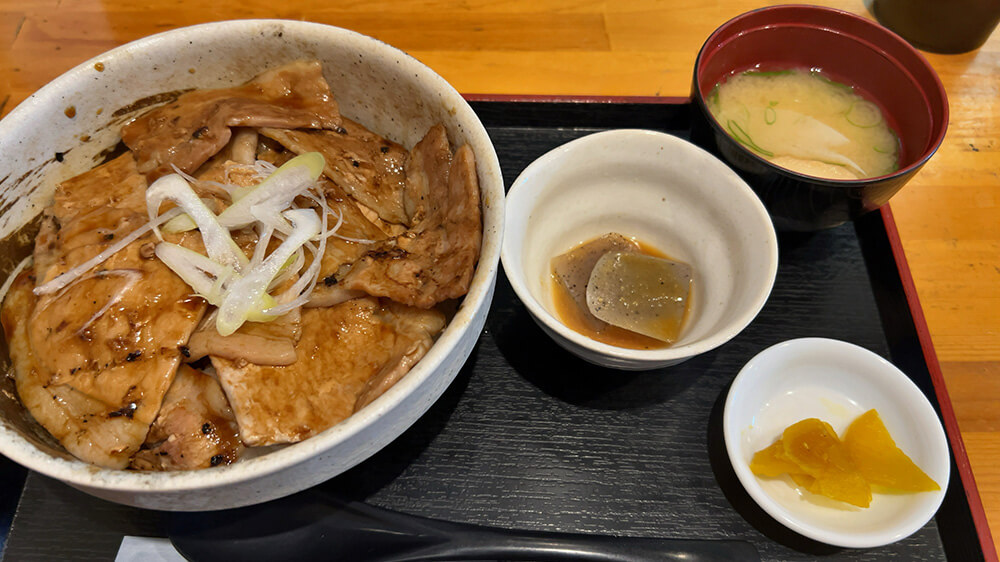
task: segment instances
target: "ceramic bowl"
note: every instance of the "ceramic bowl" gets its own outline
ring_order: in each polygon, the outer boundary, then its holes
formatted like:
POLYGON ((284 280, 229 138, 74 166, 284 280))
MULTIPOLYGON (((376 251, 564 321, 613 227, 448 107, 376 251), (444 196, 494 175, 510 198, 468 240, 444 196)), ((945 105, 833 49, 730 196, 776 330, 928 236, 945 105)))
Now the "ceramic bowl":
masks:
POLYGON ((818 541, 844 547, 867 548, 899 541, 924 526, 941 504, 950 476, 950 455, 946 437, 936 412, 924 395, 907 376, 879 355, 850 343, 822 338, 806 338, 783 342, 761 352, 745 365, 733 382, 725 402, 723 420, 725 444, 736 475, 750 496, 773 518, 798 533, 818 541), (870 508, 858 508, 799 490, 788 477, 761 479, 750 471, 749 464, 755 452, 773 444, 787 426, 806 418, 818 418, 829 423, 840 437, 856 417, 872 408, 876 409, 899 448, 940 485, 941 491, 910 494, 874 493, 870 508))
POLYGON ((613 130, 584 136, 548 152, 529 165, 512 184, 508 194, 505 233, 502 252, 503 267, 514 290, 540 327, 561 346, 591 363, 619 369, 644 370, 673 365, 724 344, 746 327, 764 305, 774 282, 778 261, 776 235, 762 203, 735 173, 707 152, 678 137, 649 130, 613 130), (569 328, 554 314, 550 259, 609 231, 633 238, 693 267, 694 275, 690 315, 679 338, 670 348, 649 350, 633 350, 600 343, 569 328))
POLYGON ((874 22, 846 12, 817 6, 789 5, 758 9, 729 20, 709 36, 696 58, 691 98, 696 108, 691 138, 733 167, 762 198, 778 229, 806 231, 832 227, 856 218, 888 202, 934 154, 944 138, 950 114, 945 89, 927 60, 903 39, 874 22), (770 71, 797 68, 820 70, 828 78, 853 86, 862 96, 877 102, 900 141, 901 150, 898 170, 888 175, 860 180, 826 180, 797 173, 772 164, 730 136, 708 111, 705 100, 716 85, 732 75, 751 69, 770 71))
POLYGON ((485 228, 480 260, 470 289, 459 310, 427 355, 393 388, 347 420, 310 439, 238 461, 232 465, 191 472, 145 473, 101 469, 75 460, 37 435, 40 430, 14 399, 10 382, 1 395, 0 453, 29 468, 97 496, 133 506, 164 510, 213 510, 253 504, 294 493, 328 479, 363 461, 402 433, 436 401, 463 365, 482 330, 494 289, 502 236, 504 193, 498 159, 485 129, 466 101, 439 75, 403 52, 374 39, 343 29, 300 21, 244 20, 214 23, 173 30, 118 47, 76 67, 41 89, 0 121, 0 153, 4 154, 0 186, 0 238, 7 238, 31 221, 50 200, 55 183, 88 169, 118 142, 119 126, 165 93, 196 87, 220 87, 246 81, 264 69, 301 58, 319 59, 343 114, 408 147, 416 143, 433 123, 442 122, 454 144, 469 143, 476 154, 482 195, 485 228))

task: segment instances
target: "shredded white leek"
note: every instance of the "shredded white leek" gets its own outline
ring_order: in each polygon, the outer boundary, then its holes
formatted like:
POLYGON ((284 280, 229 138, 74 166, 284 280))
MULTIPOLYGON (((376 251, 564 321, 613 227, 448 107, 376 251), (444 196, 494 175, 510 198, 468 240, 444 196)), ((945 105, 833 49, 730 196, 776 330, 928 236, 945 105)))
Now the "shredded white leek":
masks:
POLYGON ((236 275, 236 271, 230 267, 219 263, 195 251, 176 244, 164 242, 157 245, 155 249, 156 256, 165 264, 176 273, 201 296, 211 304, 217 306, 222 303, 222 290, 226 283, 236 275))
POLYGON ((2 303, 10 289, 17 276, 26 268, 33 265, 33 255, 28 255, 18 263, 10 273, 0 289, 0 303, 2 303))
MULTIPOLYGON (((207 256, 179 245, 163 242, 156 246, 156 256, 180 276, 199 295, 218 308, 214 321, 220 335, 231 335, 246 321, 267 321, 272 320, 304 304, 317 282, 326 240, 343 221, 340 216, 334 229, 329 229, 327 216, 331 211, 321 190, 310 194, 325 164, 320 153, 307 153, 294 158, 278 169, 260 160, 251 168, 254 173, 267 176, 258 185, 247 188, 225 186, 234 203, 217 216, 212 212, 179 173, 161 178, 147 189, 147 204, 151 219, 165 200, 173 202, 190 222, 196 225, 203 238, 207 256), (230 231, 250 227, 257 232, 257 241, 249 260, 232 239, 230 231), (320 209, 299 208, 295 201, 301 194, 315 201, 320 209), (270 293, 290 279, 296 279, 289 288, 276 295, 270 293), (306 250, 312 255, 311 263, 306 267, 306 250), (280 241, 277 247, 269 252, 272 240, 280 241)), ((180 218, 170 226, 185 226, 180 218)))
POLYGON ((181 211, 177 209, 173 209, 133 231, 92 258, 57 276, 48 282, 35 288, 33 292, 39 296, 53 293, 63 288, 94 267, 100 264, 125 247, 151 230, 179 215, 181 211))
POLYGON ((267 293, 267 288, 299 248, 321 232, 321 220, 314 211, 307 209, 293 209, 283 212, 283 217, 290 221, 293 230, 286 240, 267 257, 260 266, 232 282, 219 307, 219 312, 216 326, 219 333, 224 336, 232 334, 247 320, 266 320, 275 318, 280 315, 270 314, 268 310, 275 302, 274 298, 267 293))
MULTIPOLYGON (((327 212, 323 211, 321 216, 318 248, 307 242, 305 246, 313 253, 312 261, 306 272, 298 279, 294 285, 279 298, 279 304, 264 311, 268 314, 279 316, 303 305, 307 302, 318 280, 322 257, 324 255, 327 236, 327 212), (285 295, 295 297, 289 301, 285 295)), ((322 209, 326 209, 325 197, 321 195, 320 201, 322 209)))
MULTIPOLYGON (((199 197, 189 183, 198 180, 181 173, 161 177, 147 188, 146 199, 149 221, 90 259, 34 289, 35 294, 43 295, 63 291, 92 269, 148 232, 153 231, 160 241, 155 248, 155 255, 210 304, 219 307, 214 319, 219 334, 232 335, 245 321, 269 321, 303 305, 316 285, 327 238, 333 235, 343 222, 343 217, 328 206, 321 188, 310 194, 325 164, 319 153, 306 153, 277 168, 259 160, 250 170, 264 179, 258 185, 248 188, 212 183, 230 194, 233 204, 217 216, 199 197), (197 229, 201 235, 207 256, 183 246, 163 241, 160 226, 166 231, 175 232, 197 229), (230 230, 252 227, 257 232, 257 242, 250 259, 233 239, 230 230), (302 194, 314 201, 319 209, 298 206, 294 200, 302 194), (168 200, 177 207, 159 215, 159 208, 168 200), (276 295, 269 293, 294 278, 289 288, 276 295), (329 214, 338 216, 334 228, 327 227, 329 214), (267 252, 272 240, 280 241, 276 249, 267 252), (306 251, 311 254, 311 263, 306 267, 306 251)), ((121 275, 128 280, 105 305, 84 324, 84 329, 111 308, 138 282, 141 273, 134 270, 109 270, 89 275, 121 275)), ((7 281, 7 288, 17 272, 31 262, 25 259, 7 281)))
MULTIPOLYGON (((169 200, 179 207, 197 224, 209 258, 223 265, 234 268, 238 272, 242 272, 244 267, 248 265, 249 261, 230 236, 229 230, 222 226, 216 216, 198 196, 187 182, 180 175, 172 174, 160 178, 147 188, 146 194, 147 208, 151 221, 155 218, 162 203, 169 200)), ((154 227, 154 231, 162 242, 160 230, 154 227)))
POLYGON ((284 233, 290 232, 290 227, 281 215, 282 210, 288 209, 295 198, 314 185, 323 170, 324 158, 318 153, 314 152, 300 155, 288 161, 260 184, 238 198, 234 195, 235 203, 221 213, 218 218, 220 224, 228 228, 241 228, 259 222, 284 233))

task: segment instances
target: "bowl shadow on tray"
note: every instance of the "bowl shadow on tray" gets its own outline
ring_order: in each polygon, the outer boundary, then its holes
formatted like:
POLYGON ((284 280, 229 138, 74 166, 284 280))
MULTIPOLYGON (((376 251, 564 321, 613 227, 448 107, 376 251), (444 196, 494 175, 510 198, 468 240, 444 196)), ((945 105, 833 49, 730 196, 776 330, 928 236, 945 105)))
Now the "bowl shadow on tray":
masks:
POLYGON ((709 460, 717 483, 728 501, 737 513, 750 525, 770 539, 792 549, 813 556, 828 556, 842 552, 846 549, 819 542, 795 533, 774 519, 761 508, 746 491, 740 483, 727 454, 723 430, 723 420, 724 406, 731 384, 723 388, 713 406, 709 419, 707 434, 709 460))
MULTIPOLYGON (((784 263, 789 260, 793 259, 798 263, 806 263, 822 261, 829 258, 829 253, 833 251, 820 239, 831 235, 826 231, 802 232, 794 231, 778 231, 779 264, 784 263)), ((849 223, 831 228, 853 228, 853 223, 849 223)))
POLYGON ((501 274, 498 278, 493 310, 487 320, 487 326, 499 351, 516 373, 547 395, 572 405, 603 410, 619 410, 647 406, 665 402, 695 383, 697 378, 712 364, 715 353, 711 351, 672 367, 645 371, 622 371, 595 365, 581 359, 559 346, 535 323, 527 309, 516 296, 505 276, 501 274))
POLYGON ((362 501, 395 480, 422 454, 441 432, 454 412, 469 383, 480 347, 478 341, 465 364, 442 395, 409 429, 367 460, 317 487, 342 499, 362 501))
MULTIPOLYGON (((214 528, 234 529, 233 521, 258 519, 259 514, 275 509, 285 512, 305 513, 326 508, 316 506, 334 505, 354 501, 362 502, 389 484, 403 473, 435 439, 448 422, 469 383, 479 346, 477 342, 468 360, 444 393, 410 428, 367 460, 326 482, 292 495, 256 505, 226 510, 203 512, 166 512, 168 534, 187 534, 198 528, 200 532, 214 528)), ((293 532, 298 528, 315 523, 315 516, 279 521, 271 518, 274 535, 293 532)))

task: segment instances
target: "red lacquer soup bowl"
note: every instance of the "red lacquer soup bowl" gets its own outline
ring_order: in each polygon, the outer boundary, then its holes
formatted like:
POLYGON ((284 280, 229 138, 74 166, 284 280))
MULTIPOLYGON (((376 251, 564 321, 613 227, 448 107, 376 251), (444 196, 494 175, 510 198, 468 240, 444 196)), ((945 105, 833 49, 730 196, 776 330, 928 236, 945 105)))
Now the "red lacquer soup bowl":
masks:
POLYGON ((814 6, 786 5, 753 10, 726 22, 709 37, 698 54, 694 71, 692 98, 697 109, 692 130, 692 140, 720 157, 743 177, 763 201, 777 229, 808 231, 832 227, 856 218, 886 203, 934 154, 946 134, 949 112, 945 90, 929 62, 902 38, 874 22, 848 12, 814 6), (749 70, 771 71, 781 69, 807 69, 816 71, 833 80, 852 86, 859 95, 877 104, 900 140, 900 154, 897 171, 883 176, 854 180, 831 180, 804 175, 772 164, 730 136, 728 132, 713 118, 706 105, 706 98, 716 85, 733 75, 749 70))

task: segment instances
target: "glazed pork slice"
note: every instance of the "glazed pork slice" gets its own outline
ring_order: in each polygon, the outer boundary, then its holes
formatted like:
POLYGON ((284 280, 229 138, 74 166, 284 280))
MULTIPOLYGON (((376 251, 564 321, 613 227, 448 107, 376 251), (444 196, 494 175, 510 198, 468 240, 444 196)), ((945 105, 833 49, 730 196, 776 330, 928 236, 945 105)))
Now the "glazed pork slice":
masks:
POLYGON ((35 276, 40 280, 51 278, 51 269, 60 264, 66 269, 65 264, 70 261, 80 263, 92 257, 114 242, 116 237, 127 233, 146 222, 145 198, 146 180, 137 172, 135 162, 131 154, 124 154, 87 172, 64 181, 55 191, 53 204, 43 211, 42 222, 33 253, 35 276))
POLYGON ((370 295, 384 297, 409 305, 428 308, 446 300, 463 296, 468 291, 479 254, 482 237, 482 225, 479 188, 473 152, 467 144, 460 147, 451 159, 443 127, 437 124, 412 150, 410 163, 419 163, 412 174, 417 177, 412 193, 423 202, 415 211, 421 220, 402 235, 372 244, 366 253, 347 270, 337 276, 338 283, 345 289, 362 291, 370 295))
POLYGON ((172 171, 172 164, 189 174, 193 172, 228 143, 232 134, 231 127, 262 127, 332 129, 340 127, 341 121, 337 105, 323 76, 321 63, 314 61, 298 61, 265 72, 243 85, 231 88, 196 90, 181 95, 173 102, 145 113, 122 128, 122 141, 135 152, 139 170, 151 181, 172 171))
POLYGON ((318 131, 265 128, 261 130, 262 134, 277 141, 290 150, 298 154, 315 151, 321 153, 325 160, 324 174, 358 201, 375 212, 383 221, 410 226, 412 216, 408 213, 404 201, 407 153, 405 148, 372 132, 356 122, 343 117, 342 128, 334 131, 318 131))
POLYGON ((383 308, 381 316, 383 322, 394 327, 397 334, 392 350, 391 359, 375 375, 368 379, 355 401, 354 411, 358 411, 382 395, 406 375, 429 350, 437 333, 443 329, 445 321, 443 316, 414 308, 391 301, 382 301, 383 308))
POLYGON ((216 316, 214 312, 206 316, 192 335, 184 352, 187 361, 195 361, 210 355, 231 360, 241 360, 260 365, 290 365, 297 360, 295 345, 301 337, 301 309, 295 309, 269 322, 246 322, 230 336, 220 336, 216 327, 216 316))
MULTIPOLYGON (((32 415, 80 459, 114 468, 123 468, 141 444, 180 363, 181 350, 206 309, 202 299, 191 295, 190 288, 161 262, 143 249, 156 242, 152 233, 145 234, 58 291, 41 295, 26 316, 24 353, 30 352, 34 373, 30 381, 50 391, 68 392, 70 397, 61 399, 63 413, 55 416, 50 409, 36 411, 26 402, 32 415), (114 440, 104 436, 87 447, 64 440, 79 440, 79 435, 65 433, 60 415, 76 417, 88 414, 80 421, 93 431, 122 431, 114 440)), ((92 258, 147 221, 144 198, 145 183, 129 153, 58 186, 53 205, 44 212, 43 227, 35 247, 35 283, 40 286, 92 258)), ((194 246, 199 243, 196 232, 170 236, 173 242, 194 246)))
POLYGON ((163 405, 146 438, 146 446, 135 455, 131 467, 141 470, 192 470, 233 463, 237 460, 243 448, 238 435, 238 428, 230 406, 217 380, 210 375, 182 364, 163 401, 163 405))
POLYGON ((21 402, 39 424, 61 443, 69 453, 81 459, 104 467, 123 468, 128 464, 129 458, 145 438, 150 424, 133 416, 125 415, 117 404, 110 404, 86 394, 68 385, 50 385, 50 374, 40 367, 28 340, 28 320, 36 301, 33 276, 28 272, 23 272, 13 283, 0 310, 0 319, 9 348, 16 390, 21 402))
POLYGON ((396 305, 383 308, 377 299, 366 297, 348 301, 331 307, 305 309, 302 313, 302 336, 297 346, 299 360, 290 366, 262 366, 212 357, 212 363, 234 410, 243 442, 249 447, 301 441, 334 425, 351 415, 368 381, 396 368, 401 363, 412 364, 430 347, 434 337, 444 326, 444 317, 440 312, 396 305))
MULTIPOLYGON (((426 218, 430 206, 436 202, 431 196, 435 186, 447 186, 452 160, 450 144, 444 127, 439 124, 430 128, 422 139, 411 152, 406 173, 406 182, 403 194, 404 202, 415 224, 426 218)), ((441 204, 439 195, 436 203, 441 204)))
POLYGON ((368 251, 370 244, 387 238, 386 233, 368 219, 352 198, 333 182, 321 179, 321 186, 328 205, 335 216, 328 217, 332 227, 339 219, 340 225, 335 235, 327 239, 325 252, 322 257, 318 282, 310 296, 308 306, 330 306, 364 295, 363 291, 347 289, 338 284, 336 274, 344 267, 352 264, 368 251))

